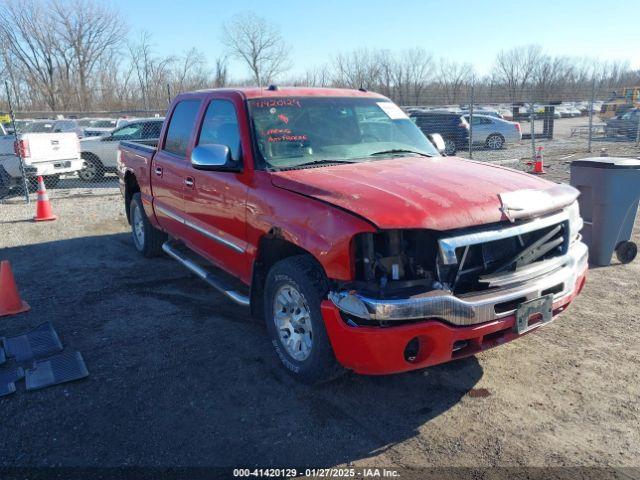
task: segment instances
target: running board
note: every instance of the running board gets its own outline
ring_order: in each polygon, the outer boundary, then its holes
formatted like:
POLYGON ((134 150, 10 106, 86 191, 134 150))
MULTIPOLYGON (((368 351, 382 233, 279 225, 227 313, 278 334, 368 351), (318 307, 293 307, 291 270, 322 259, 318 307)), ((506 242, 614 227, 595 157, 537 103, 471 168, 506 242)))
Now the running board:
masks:
POLYGON ((240 305, 245 306, 250 306, 250 298, 232 289, 225 284, 224 281, 217 277, 212 273, 207 271, 199 265, 188 258, 182 253, 175 249, 168 241, 162 244, 162 250, 189 270, 228 298, 240 305))

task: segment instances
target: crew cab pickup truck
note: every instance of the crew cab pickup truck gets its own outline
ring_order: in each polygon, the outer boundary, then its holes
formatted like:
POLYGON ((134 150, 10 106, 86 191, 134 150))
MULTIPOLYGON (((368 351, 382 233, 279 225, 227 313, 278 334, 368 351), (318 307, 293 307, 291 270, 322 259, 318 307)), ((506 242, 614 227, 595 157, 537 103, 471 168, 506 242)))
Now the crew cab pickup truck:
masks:
POLYGON ((117 171, 136 250, 148 257, 164 252, 239 304, 265 319, 270 339, 281 362, 294 376, 305 382, 324 381, 347 369, 361 374, 387 374, 421 368, 471 355, 515 339, 551 321, 568 306, 584 285, 587 269, 587 247, 581 241, 576 189, 510 169, 459 158, 442 156, 404 112, 387 98, 371 92, 338 89, 272 88, 218 89, 181 94, 171 103, 156 146, 122 141, 117 171))
POLYGON ((61 174, 73 173, 81 170, 84 162, 81 158, 77 134, 69 132, 70 133, 18 133, 17 142, 13 134, 0 137, 0 187, 11 188, 20 184, 22 177, 19 154, 23 159, 26 177, 34 181, 37 176, 42 175, 47 186, 51 187, 57 184, 61 174))

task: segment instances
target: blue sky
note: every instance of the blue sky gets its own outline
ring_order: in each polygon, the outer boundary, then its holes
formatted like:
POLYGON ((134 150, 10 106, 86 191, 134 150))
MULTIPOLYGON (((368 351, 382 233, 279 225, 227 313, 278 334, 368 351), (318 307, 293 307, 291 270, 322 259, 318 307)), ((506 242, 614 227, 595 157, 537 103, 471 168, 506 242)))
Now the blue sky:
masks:
MULTIPOLYGON (((284 38, 293 48, 294 73, 325 63, 338 53, 361 47, 384 48, 396 50, 418 46, 423 47, 435 55, 473 64, 481 75, 489 70, 498 51, 520 45, 540 44, 547 53, 574 56, 589 56, 601 59, 628 59, 634 67, 640 68, 640 31, 634 24, 640 13, 639 0, 618 0, 611 2, 588 0, 512 0, 508 1, 498 0, 397 0, 393 1, 373 0, 325 0, 316 2, 279 0, 269 2, 252 0, 217 1, 213 0, 111 0, 130 24, 132 37, 144 30, 151 31, 156 52, 160 54, 179 54, 194 46, 203 52, 212 64, 214 59, 223 53, 220 37, 222 23, 237 12, 252 11, 278 25, 284 38)), ((230 71, 235 78, 247 76, 241 64, 233 63, 230 71)))

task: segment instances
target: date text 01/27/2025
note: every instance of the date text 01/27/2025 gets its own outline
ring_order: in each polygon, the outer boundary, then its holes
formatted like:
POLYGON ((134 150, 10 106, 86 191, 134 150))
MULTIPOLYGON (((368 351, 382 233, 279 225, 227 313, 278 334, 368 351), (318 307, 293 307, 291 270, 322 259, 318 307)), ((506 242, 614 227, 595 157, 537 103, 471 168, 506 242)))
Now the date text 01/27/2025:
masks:
POLYGON ((240 468, 232 470, 234 478, 252 477, 255 478, 289 478, 301 476, 316 478, 397 478, 401 475, 397 470, 384 468, 308 468, 303 471, 292 468, 245 469, 240 468))

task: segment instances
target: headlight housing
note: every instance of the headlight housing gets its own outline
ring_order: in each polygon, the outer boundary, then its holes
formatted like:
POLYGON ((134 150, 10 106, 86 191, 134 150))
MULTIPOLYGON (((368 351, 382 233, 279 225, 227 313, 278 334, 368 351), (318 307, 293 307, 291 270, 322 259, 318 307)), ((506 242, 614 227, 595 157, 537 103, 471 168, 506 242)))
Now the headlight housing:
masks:
POLYGON ((569 215, 569 235, 570 243, 577 241, 580 237, 579 233, 583 227, 584 223, 582 217, 580 216, 579 205, 577 201, 575 201, 568 207, 567 207, 569 215))

